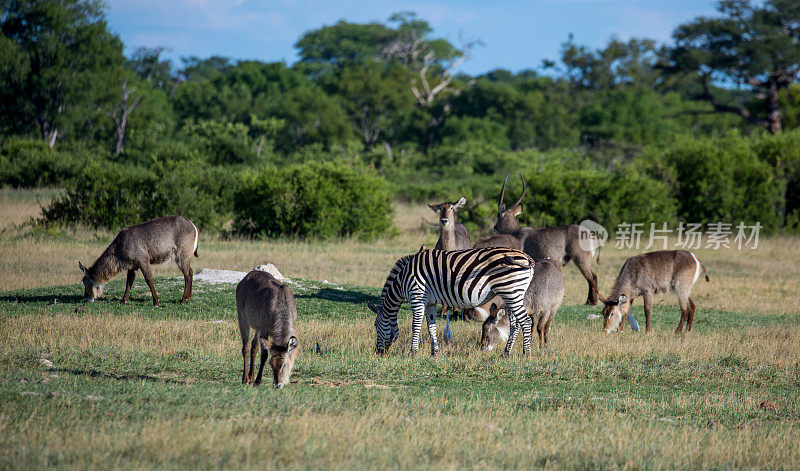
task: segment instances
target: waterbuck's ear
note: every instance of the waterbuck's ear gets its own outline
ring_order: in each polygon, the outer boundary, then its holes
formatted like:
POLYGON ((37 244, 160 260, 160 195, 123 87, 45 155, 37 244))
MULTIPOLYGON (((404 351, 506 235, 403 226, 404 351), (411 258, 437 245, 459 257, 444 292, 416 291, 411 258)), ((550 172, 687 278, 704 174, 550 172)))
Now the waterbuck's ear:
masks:
POLYGON ((372 311, 377 314, 379 314, 379 312, 376 306, 372 303, 368 302, 367 305, 368 308, 372 311))
POLYGON ((454 208, 454 209, 458 209, 463 207, 466 204, 467 200, 465 196, 463 196, 455 203, 454 208))
POLYGON ((429 204, 427 205, 432 211, 437 212, 439 212, 441 209, 441 204, 433 205, 429 204))
POLYGON ((87 269, 79 260, 79 267, 84 274, 86 274, 88 270, 87 269))
POLYGON ((618 303, 619 304, 621 305, 626 303, 627 302, 627 298, 624 294, 619 296, 618 303))
POLYGON ((514 209, 514 215, 515 217, 519 215, 523 210, 523 206, 520 202, 514 209))
POLYGON ((492 303, 489 309, 490 315, 494 315, 496 314, 498 310, 498 306, 494 303, 492 303))
POLYGON ((260 342, 263 349, 270 349, 272 346, 272 342, 268 340, 268 339, 264 337, 260 337, 260 342))
POLYGON ((292 336, 293 337, 290 337, 287 348, 287 352, 291 351, 295 348, 297 347, 298 343, 296 337, 292 336))

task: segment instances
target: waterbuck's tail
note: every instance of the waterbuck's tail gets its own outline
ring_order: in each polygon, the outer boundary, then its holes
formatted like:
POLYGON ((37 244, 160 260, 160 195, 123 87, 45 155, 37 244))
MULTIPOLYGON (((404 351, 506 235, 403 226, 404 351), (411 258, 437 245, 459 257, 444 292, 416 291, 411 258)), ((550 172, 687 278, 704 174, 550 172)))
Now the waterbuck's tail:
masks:
POLYGON ((601 246, 598 240, 597 255, 596 261, 597 265, 599 265, 601 264, 600 259, 600 251, 602 247, 602 244, 601 246))
POLYGON ((700 264, 704 274, 706 282, 710 282, 709 276, 708 276, 705 265, 701 262, 700 262, 698 258, 698 261, 700 264))

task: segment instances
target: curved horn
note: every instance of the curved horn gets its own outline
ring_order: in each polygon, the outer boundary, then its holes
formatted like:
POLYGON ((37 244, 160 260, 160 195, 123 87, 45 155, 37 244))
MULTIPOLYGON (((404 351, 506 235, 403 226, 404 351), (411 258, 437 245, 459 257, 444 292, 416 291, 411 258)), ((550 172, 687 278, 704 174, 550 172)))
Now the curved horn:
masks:
POLYGON ((499 199, 498 207, 504 206, 504 193, 506 186, 508 175, 507 175, 504 181, 499 199))
POLYGON ((511 208, 515 208, 520 205, 525 195, 526 188, 526 184, 523 176, 520 173, 520 179, 521 177, 523 187, 521 196, 519 198, 516 202, 511 208))

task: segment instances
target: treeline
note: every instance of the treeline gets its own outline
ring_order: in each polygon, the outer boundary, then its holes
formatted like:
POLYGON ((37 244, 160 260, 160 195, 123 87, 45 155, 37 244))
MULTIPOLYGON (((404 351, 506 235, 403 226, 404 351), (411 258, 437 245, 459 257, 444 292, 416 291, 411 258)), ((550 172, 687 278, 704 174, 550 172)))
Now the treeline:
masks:
MULTIPOLYGON (((395 14, 385 23, 353 24, 344 21, 307 32, 295 43, 301 59, 295 64, 235 61, 223 57, 183 58, 180 68, 162 58, 164 49, 139 49, 125 58, 121 40, 106 27, 104 4, 91 0, 12 2, 0 17, 0 177, 3 184, 17 186, 64 186, 67 192, 45 212, 49 221, 115 227, 178 211, 208 228, 251 235, 375 236, 389 229, 392 197, 417 201, 470 197, 464 217, 474 229, 482 229, 496 210, 496 197, 505 174, 523 174, 530 185, 522 220, 539 225, 571 223, 590 217, 608 226, 623 222, 761 222, 767 230, 797 231, 800 226, 800 135, 797 131, 800 58, 800 30, 786 26, 800 21, 800 5, 797 1, 771 0, 758 7, 743 1, 719 3, 719 18, 696 18, 675 29, 673 45, 659 45, 647 39, 615 40, 595 51, 566 39, 559 58, 517 74, 500 69, 473 77, 456 72, 479 42, 456 45, 435 36, 427 22, 410 13, 395 14)), ((514 176, 509 191, 520 190, 514 176)))

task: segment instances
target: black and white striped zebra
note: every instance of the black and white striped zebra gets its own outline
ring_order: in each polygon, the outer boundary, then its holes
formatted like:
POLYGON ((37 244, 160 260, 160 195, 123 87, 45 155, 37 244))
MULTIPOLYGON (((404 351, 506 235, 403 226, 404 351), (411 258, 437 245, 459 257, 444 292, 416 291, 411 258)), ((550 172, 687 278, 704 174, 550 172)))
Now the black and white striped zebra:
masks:
POLYGON ((448 305, 455 309, 475 307, 484 304, 497 294, 504 300, 510 314, 511 325, 509 339, 504 352, 509 353, 513 347, 520 325, 523 332, 523 353, 530 353, 532 321, 524 309, 523 298, 533 275, 534 263, 524 252, 506 248, 489 247, 454 251, 426 250, 399 259, 387 278, 377 305, 368 304, 369 308, 377 314, 375 324, 377 336, 376 352, 381 354, 386 352, 398 335, 397 312, 403 301, 409 301, 412 311, 412 355, 418 351, 420 332, 423 316, 427 319, 433 355, 438 352, 435 318, 436 314, 435 304, 448 305))

